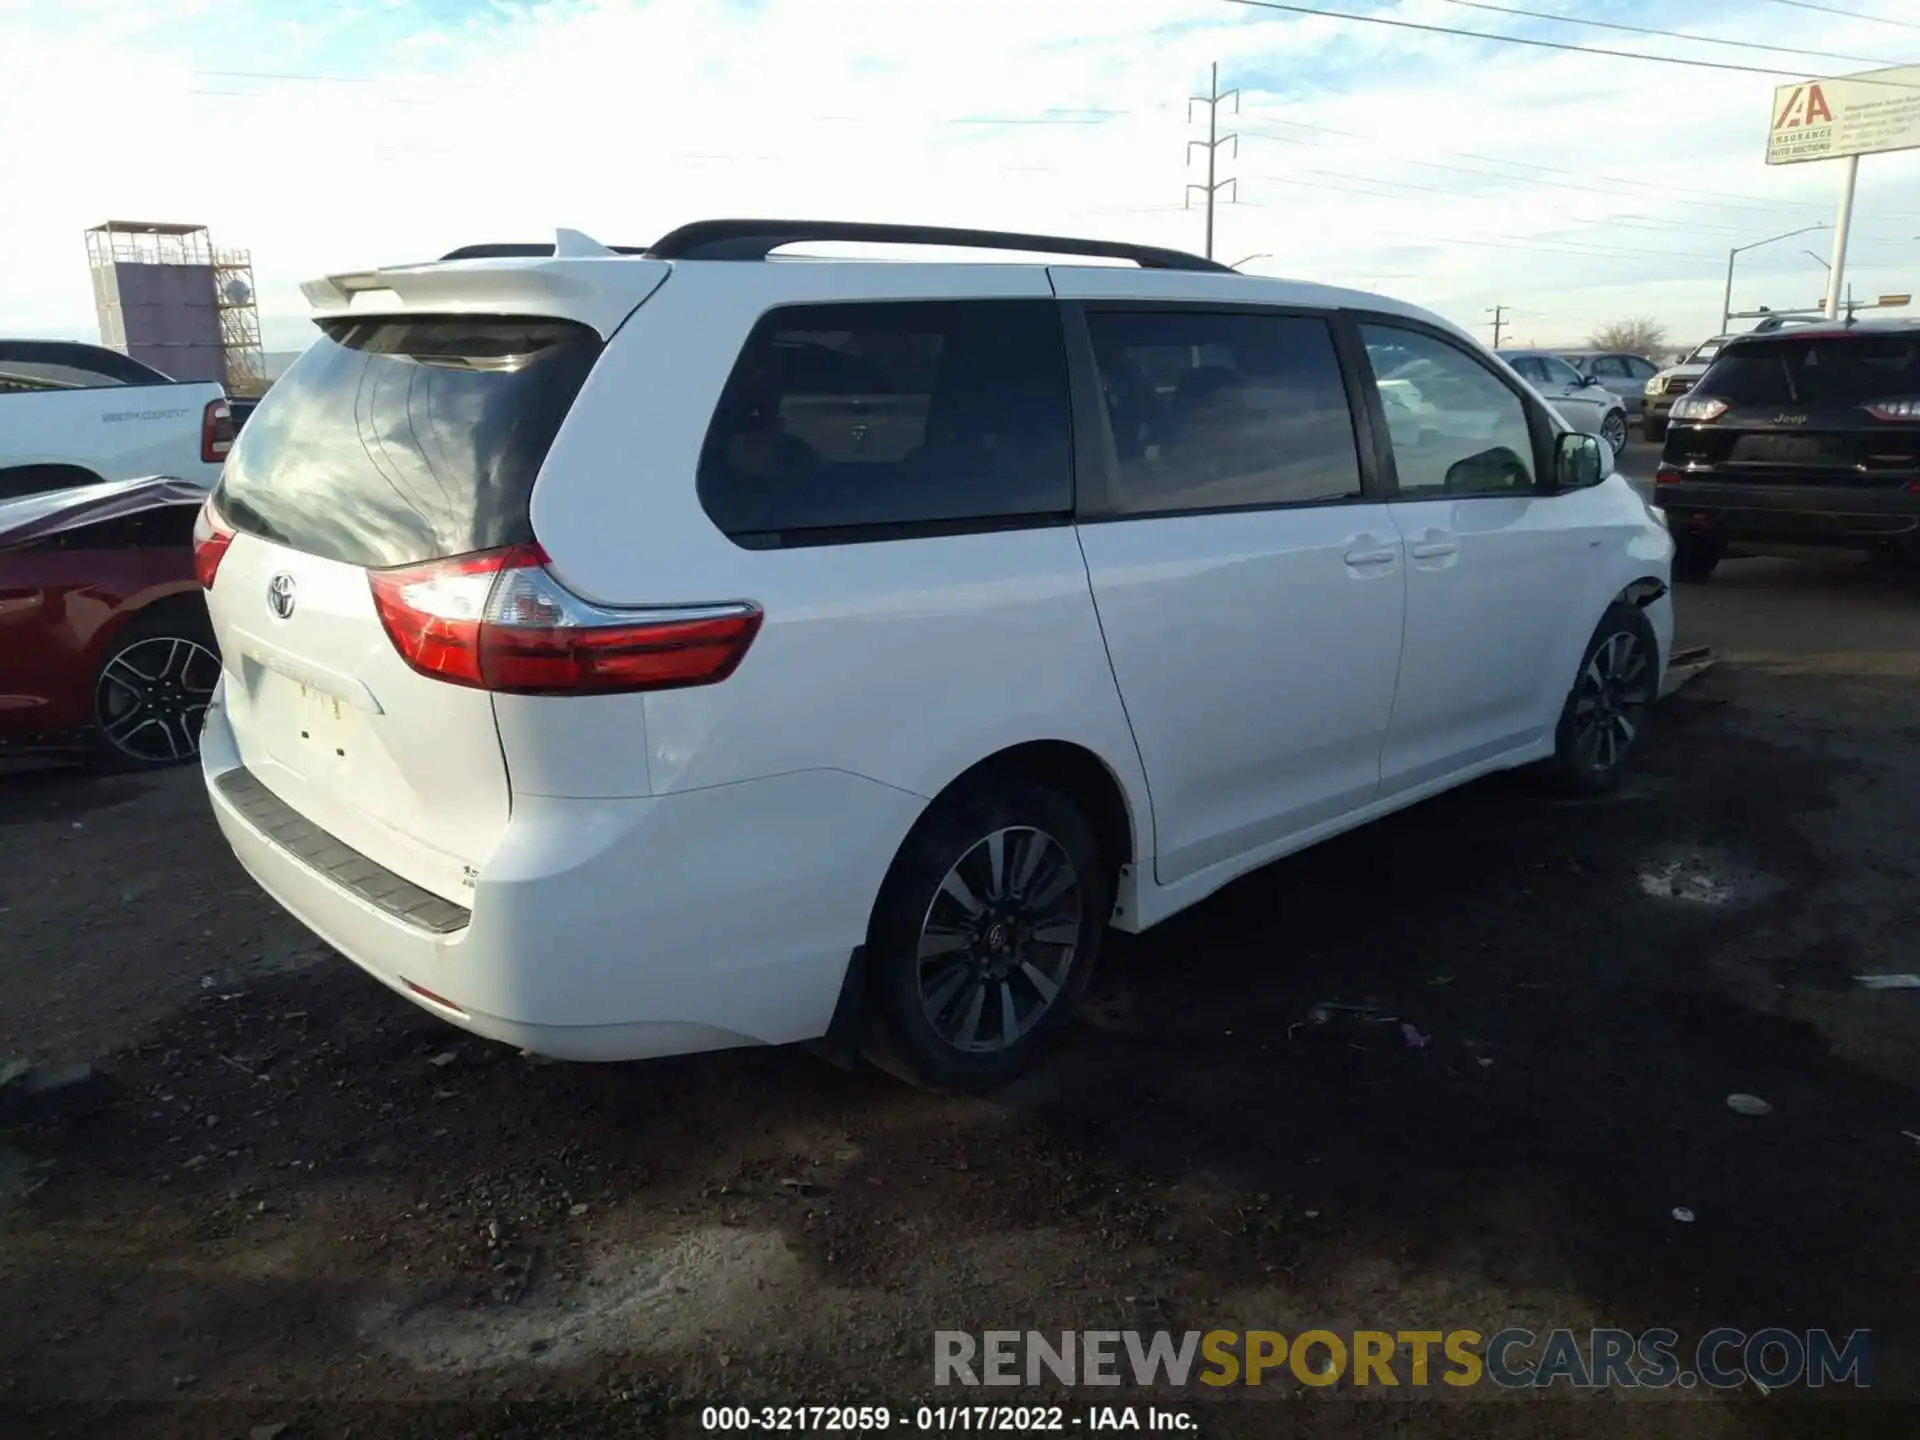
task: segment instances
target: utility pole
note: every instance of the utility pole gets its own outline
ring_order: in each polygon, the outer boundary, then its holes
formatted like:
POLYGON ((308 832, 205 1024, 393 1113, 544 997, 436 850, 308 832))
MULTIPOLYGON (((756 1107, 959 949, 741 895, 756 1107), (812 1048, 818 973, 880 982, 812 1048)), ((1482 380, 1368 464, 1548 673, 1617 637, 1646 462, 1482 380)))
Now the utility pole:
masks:
POLYGON ((1220 189, 1233 186, 1232 199, 1237 200, 1237 182, 1234 178, 1216 179, 1218 149, 1231 142, 1237 160, 1237 134, 1220 135, 1217 126, 1219 107, 1227 99, 1233 100, 1234 114, 1238 114, 1238 88, 1222 93, 1218 85, 1218 62, 1211 66, 1209 95, 1202 97, 1190 97, 1188 117, 1191 124, 1194 105, 1206 105, 1208 120, 1208 137, 1205 141, 1189 140, 1187 153, 1190 162, 1193 148, 1205 149, 1206 154, 1207 178, 1205 184, 1189 183, 1186 187, 1186 205, 1190 208, 1193 191, 1201 191, 1205 197, 1205 255, 1209 260, 1213 257, 1214 242, 1215 198, 1220 189))
POLYGON ((1496 351, 1500 348, 1503 330, 1505 323, 1505 314, 1508 308, 1502 305, 1487 308, 1486 313, 1492 316, 1491 325, 1493 333, 1493 347, 1496 351))

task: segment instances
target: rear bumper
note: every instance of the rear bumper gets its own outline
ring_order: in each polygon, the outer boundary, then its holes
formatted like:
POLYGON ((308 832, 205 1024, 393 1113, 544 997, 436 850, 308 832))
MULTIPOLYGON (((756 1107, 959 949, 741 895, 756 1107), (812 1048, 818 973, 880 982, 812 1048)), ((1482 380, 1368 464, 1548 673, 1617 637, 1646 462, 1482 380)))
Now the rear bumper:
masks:
POLYGON ((276 826, 271 808, 251 796, 223 707, 215 704, 202 739, 202 765, 216 819, 245 870, 282 906, 326 942, 394 991, 462 1029, 544 1055, 576 1060, 626 1060, 755 1044, 792 1043, 826 1034, 853 947, 864 942, 872 904, 897 847, 924 806, 920 798, 843 772, 809 772, 664 796, 609 801, 517 796, 508 832, 475 881, 464 925, 450 903, 409 918, 390 895, 370 899, 365 871, 292 825, 276 826))
POLYGON ((1793 545, 1859 547, 1885 544, 1912 545, 1920 535, 1920 495, 1898 487, 1867 489, 1832 485, 1707 483, 1685 481, 1656 487, 1655 498, 1675 529, 1703 537, 1774 542, 1793 545))

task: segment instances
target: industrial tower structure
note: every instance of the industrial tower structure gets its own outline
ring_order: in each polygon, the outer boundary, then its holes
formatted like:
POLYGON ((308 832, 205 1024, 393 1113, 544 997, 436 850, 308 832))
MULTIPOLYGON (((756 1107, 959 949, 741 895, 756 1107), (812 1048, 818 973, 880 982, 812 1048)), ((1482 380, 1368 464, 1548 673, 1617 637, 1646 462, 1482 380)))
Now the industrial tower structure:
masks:
POLYGON ((179 380, 218 381, 233 395, 258 395, 266 386, 250 255, 244 250, 214 249, 205 226, 173 223, 112 221, 85 232, 102 342, 179 380))

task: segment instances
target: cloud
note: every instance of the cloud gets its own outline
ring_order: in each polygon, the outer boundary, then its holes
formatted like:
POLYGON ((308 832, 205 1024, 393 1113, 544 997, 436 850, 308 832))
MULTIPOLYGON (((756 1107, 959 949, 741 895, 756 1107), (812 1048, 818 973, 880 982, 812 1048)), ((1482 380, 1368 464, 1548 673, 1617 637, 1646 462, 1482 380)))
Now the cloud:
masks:
MULTIPOLYGON (((0 153, 1 234, 12 283, 0 288, 0 333, 95 334, 80 231, 107 218, 188 220, 253 253, 268 348, 297 347, 307 331, 297 281, 330 270, 419 259, 477 239, 541 239, 563 224, 617 243, 641 243, 693 217, 750 214, 897 219, 1097 235, 1197 249, 1202 217, 1182 204, 1192 179, 1188 96, 1204 88, 1210 62, 1242 93, 1219 173, 1238 177, 1237 202, 1219 209, 1217 250, 1224 259, 1265 252, 1249 269, 1386 290, 1475 325, 1495 302, 1519 311, 1517 338, 1567 342, 1624 313, 1652 313, 1684 337, 1715 325, 1728 248, 1832 219, 1839 166, 1764 167, 1764 116, 1774 80, 1386 29, 1201 0, 519 0, 263 0, 251 6, 154 0, 70 0, 66 6, 0 5, 0 130, 18 140, 0 153)), ((1850 270, 1859 294, 1914 288, 1920 253, 1920 151, 1863 162, 1850 270)), ((1793 68, 1794 58, 1514 19, 1431 0, 1324 0, 1331 7, 1605 47, 1793 68)), ((1741 255, 1735 306, 1810 304, 1823 289, 1818 232, 1741 255)), ((1899 59, 1900 30, 1768 5, 1766 43, 1899 59)), ((1702 0, 1684 20, 1697 33, 1752 39, 1758 7, 1702 0)), ((1586 5, 1577 15, 1657 27, 1678 24, 1671 10, 1634 2, 1586 5)))

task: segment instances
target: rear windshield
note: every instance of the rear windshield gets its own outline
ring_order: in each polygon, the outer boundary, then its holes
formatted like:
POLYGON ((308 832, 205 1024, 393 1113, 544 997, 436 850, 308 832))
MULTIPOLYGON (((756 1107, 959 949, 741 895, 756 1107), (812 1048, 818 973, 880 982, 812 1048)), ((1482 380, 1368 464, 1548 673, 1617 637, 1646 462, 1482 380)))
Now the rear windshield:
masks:
POLYGON ((1696 391, 1738 405, 1853 405, 1891 397, 1920 395, 1920 348, 1909 338, 1891 336, 1821 336, 1742 344, 1723 353, 1704 377, 1696 391))
POLYGON ((270 390, 237 438, 216 493, 220 510, 236 528, 308 553, 369 568, 413 563, 528 541, 530 490, 555 435, 603 345, 593 330, 567 321, 497 317, 390 317, 323 322, 322 334, 270 390))

